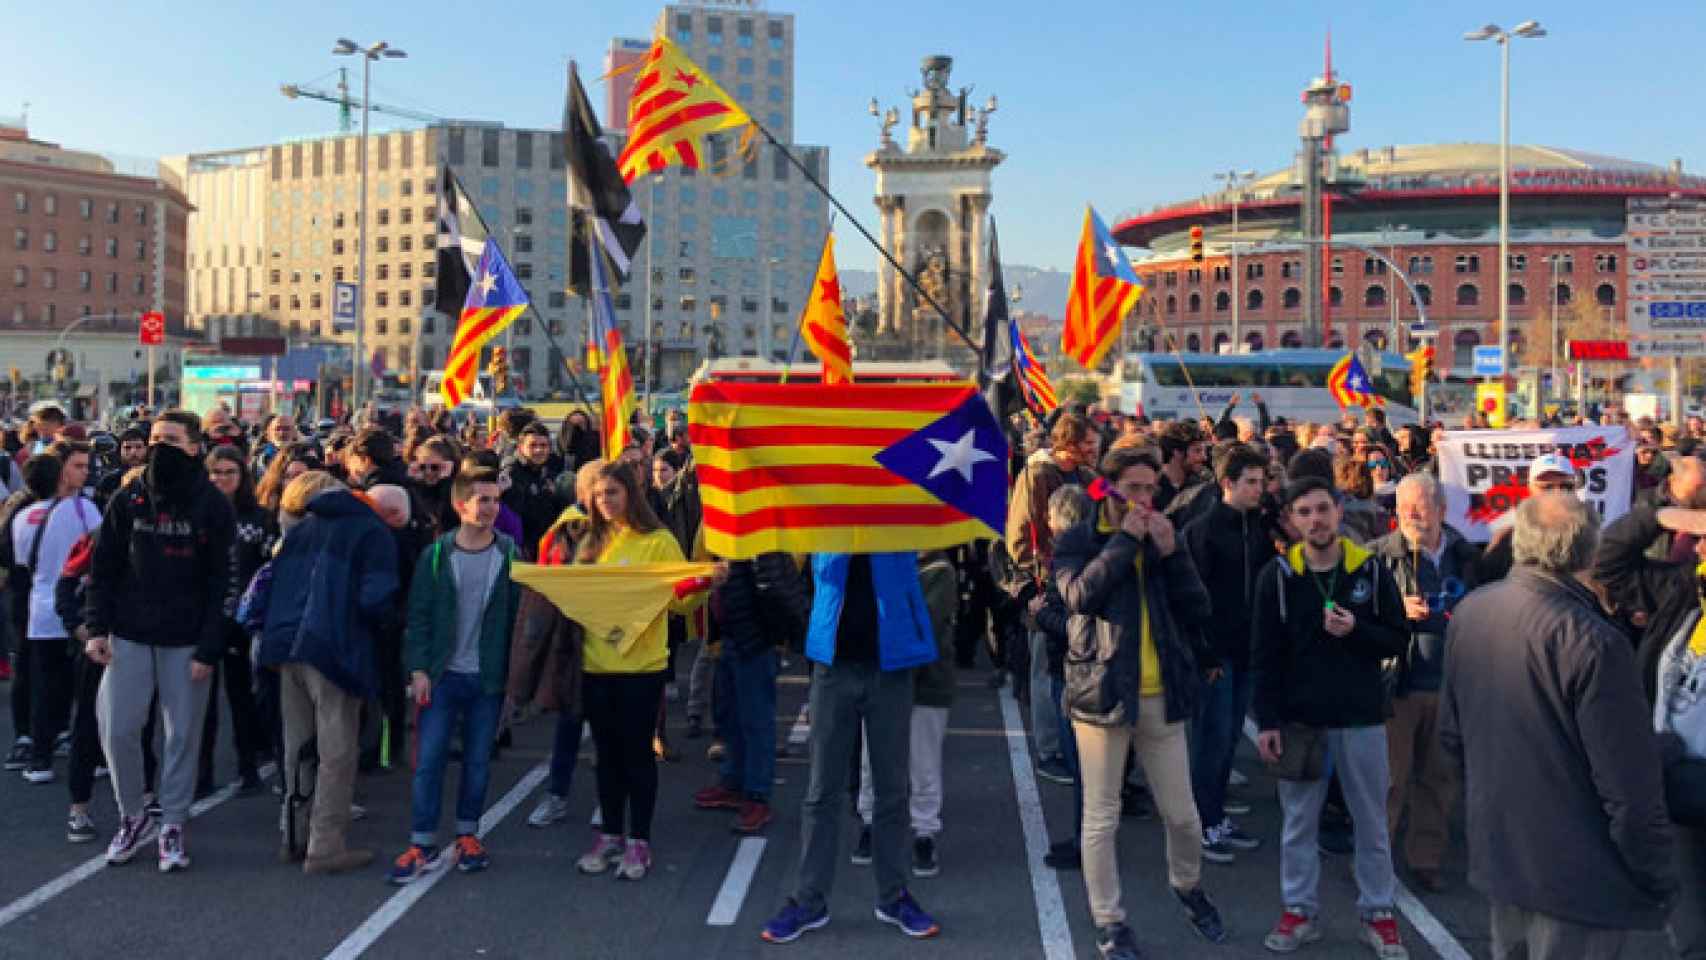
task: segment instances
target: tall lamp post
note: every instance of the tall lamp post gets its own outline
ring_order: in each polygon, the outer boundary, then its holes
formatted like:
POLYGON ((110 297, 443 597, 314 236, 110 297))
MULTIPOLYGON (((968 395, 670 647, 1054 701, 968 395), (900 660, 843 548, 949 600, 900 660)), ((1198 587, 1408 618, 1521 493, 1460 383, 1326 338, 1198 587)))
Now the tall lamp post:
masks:
POLYGON ((1548 33, 1536 20, 1525 20, 1508 32, 1492 23, 1463 35, 1466 41, 1494 40, 1499 46, 1501 58, 1500 167, 1499 217, 1499 283, 1498 300, 1499 344, 1502 366, 1506 373, 1510 371, 1509 344, 1509 187, 1510 165, 1509 153, 1510 139, 1509 111, 1510 93, 1510 48, 1513 38, 1542 38, 1548 33))
POLYGON ((353 339, 351 374, 351 394, 348 405, 352 414, 362 395, 364 363, 363 336, 365 321, 365 301, 369 294, 365 281, 365 267, 367 254, 368 210, 368 150, 370 107, 370 75, 372 63, 381 58, 399 59, 407 56, 405 51, 392 47, 383 40, 365 47, 347 38, 338 38, 332 52, 336 55, 360 56, 363 60, 362 109, 361 134, 358 151, 358 161, 360 168, 360 192, 358 212, 358 259, 356 282, 358 291, 353 339))
POLYGON ((1242 197, 1242 189, 1255 179, 1256 173, 1252 170, 1230 170, 1212 175, 1217 180, 1223 181, 1231 196, 1232 218, 1231 256, 1232 294, 1231 346, 1234 353, 1240 350, 1241 298, 1239 264, 1239 207, 1242 197))

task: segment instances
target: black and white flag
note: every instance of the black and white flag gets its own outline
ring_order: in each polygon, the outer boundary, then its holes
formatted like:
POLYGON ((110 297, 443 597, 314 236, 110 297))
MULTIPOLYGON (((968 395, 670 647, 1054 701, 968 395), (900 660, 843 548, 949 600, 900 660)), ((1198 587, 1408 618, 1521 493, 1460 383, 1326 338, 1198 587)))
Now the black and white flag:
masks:
POLYGON ((571 60, 563 124, 568 175, 567 199, 572 225, 568 288, 582 297, 589 294, 593 278, 588 253, 594 249, 600 250, 609 269, 605 272, 617 286, 627 281, 632 268, 632 261, 644 239, 647 227, 609 148, 578 77, 575 65, 571 60))

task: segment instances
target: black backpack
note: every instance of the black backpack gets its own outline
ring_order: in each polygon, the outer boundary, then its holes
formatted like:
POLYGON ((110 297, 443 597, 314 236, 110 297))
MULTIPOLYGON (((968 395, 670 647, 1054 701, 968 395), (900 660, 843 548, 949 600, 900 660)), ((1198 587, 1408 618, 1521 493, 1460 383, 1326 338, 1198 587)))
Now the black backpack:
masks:
POLYGON ((19 511, 37 503, 40 499, 26 489, 14 492, 0 504, 0 572, 4 572, 9 577, 19 566, 19 561, 16 557, 11 529, 13 520, 19 511))

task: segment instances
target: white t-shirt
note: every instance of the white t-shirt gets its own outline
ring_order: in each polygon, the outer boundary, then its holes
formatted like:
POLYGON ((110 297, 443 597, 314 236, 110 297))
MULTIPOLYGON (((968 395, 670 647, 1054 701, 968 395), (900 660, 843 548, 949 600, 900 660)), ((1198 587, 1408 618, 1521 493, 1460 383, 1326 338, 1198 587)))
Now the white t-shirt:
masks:
POLYGON ((100 527, 101 515, 91 500, 79 496, 58 501, 45 501, 19 511, 13 518, 11 532, 16 560, 20 566, 28 565, 36 538, 45 521, 47 529, 31 579, 28 637, 32 639, 66 638, 68 632, 54 610, 54 593, 58 579, 73 546, 85 534, 100 527))

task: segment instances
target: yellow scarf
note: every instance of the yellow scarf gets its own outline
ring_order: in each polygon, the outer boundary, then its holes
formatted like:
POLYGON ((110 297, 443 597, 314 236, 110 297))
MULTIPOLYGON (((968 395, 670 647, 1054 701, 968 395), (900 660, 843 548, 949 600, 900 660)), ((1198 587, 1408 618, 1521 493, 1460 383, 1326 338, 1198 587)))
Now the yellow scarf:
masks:
MULTIPOLYGON (((1697 621, 1690 638, 1689 645, 1689 651, 1696 656, 1706 656, 1706 589, 1701 589, 1701 595, 1702 615, 1697 621)), ((1696 569, 1697 578, 1702 581, 1706 581, 1706 562, 1702 562, 1696 569)))

